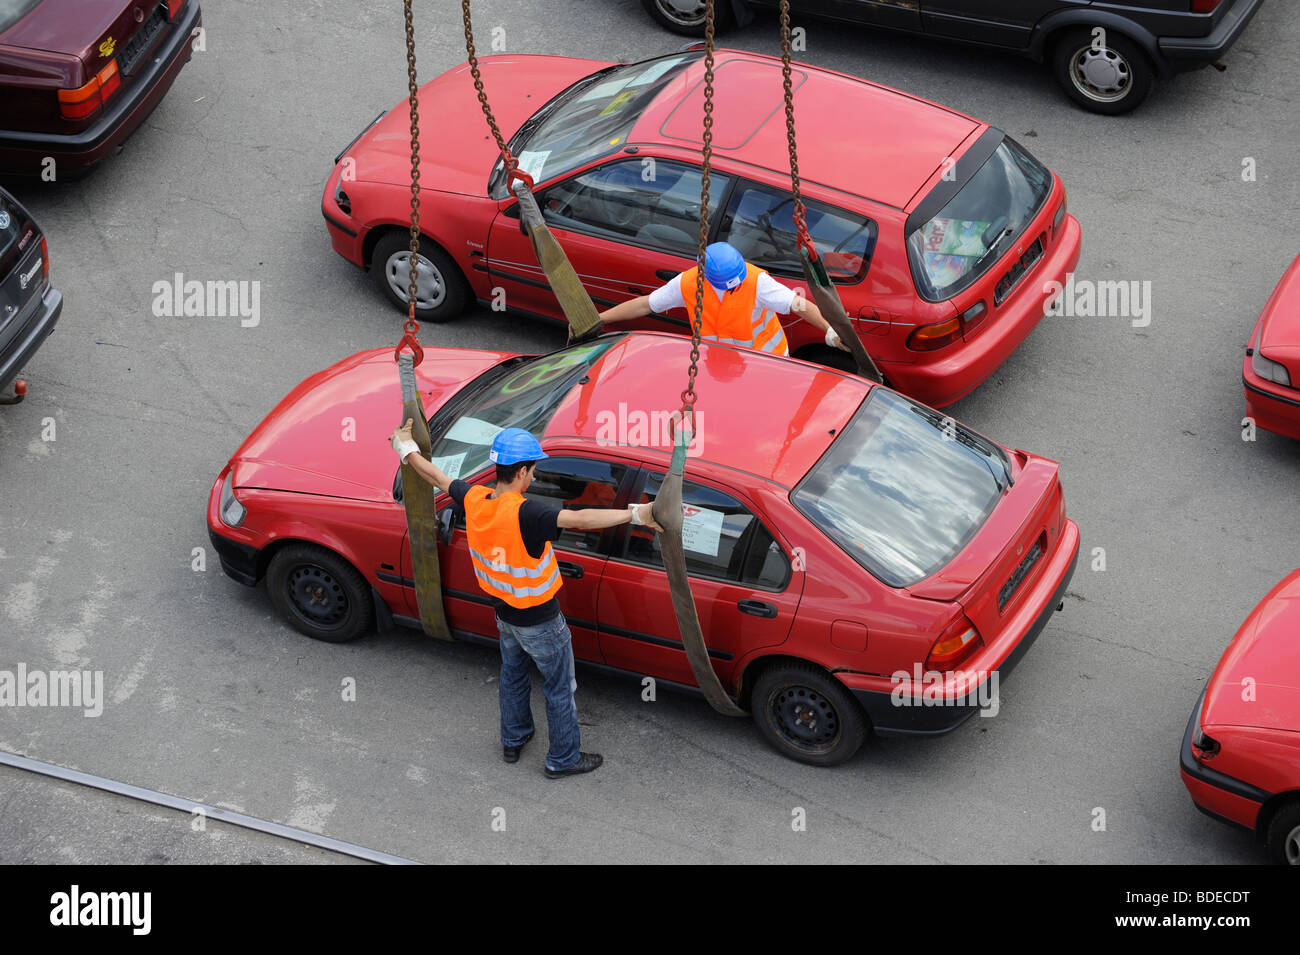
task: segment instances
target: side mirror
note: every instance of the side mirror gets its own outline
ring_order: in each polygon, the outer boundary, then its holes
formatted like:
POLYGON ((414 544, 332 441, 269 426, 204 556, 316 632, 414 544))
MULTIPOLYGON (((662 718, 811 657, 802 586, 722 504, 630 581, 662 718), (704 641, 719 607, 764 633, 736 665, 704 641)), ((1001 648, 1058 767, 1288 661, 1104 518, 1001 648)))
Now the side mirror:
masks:
POLYGON ((447 507, 440 512, 438 517, 439 529, 438 535, 441 543, 449 546, 452 540, 455 524, 455 507, 447 507))

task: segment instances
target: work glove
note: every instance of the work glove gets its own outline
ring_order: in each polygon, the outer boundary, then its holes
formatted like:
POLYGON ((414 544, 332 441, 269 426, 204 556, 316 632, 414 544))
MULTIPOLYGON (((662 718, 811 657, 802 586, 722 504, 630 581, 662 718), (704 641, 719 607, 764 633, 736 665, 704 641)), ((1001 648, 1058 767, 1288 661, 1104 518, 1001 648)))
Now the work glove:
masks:
POLYGON ((419 448, 412 438, 413 419, 408 418, 403 426, 395 429, 390 439, 392 447, 397 453, 400 461, 405 462, 407 456, 412 452, 418 452, 419 448))
POLYGON ((575 336, 573 326, 569 324, 568 331, 568 338, 566 343, 566 347, 585 342, 595 338, 604 331, 603 323, 598 322, 594 327, 584 334, 580 336, 575 336))
POLYGON ((633 525, 645 526, 656 532, 662 532, 663 528, 654 521, 652 513, 653 500, 639 505, 635 504, 628 505, 631 516, 631 521, 633 525))
POLYGON ((825 340, 826 344, 831 347, 838 348, 847 352, 850 351, 849 347, 843 343, 837 333, 832 327, 828 327, 826 331, 825 340))

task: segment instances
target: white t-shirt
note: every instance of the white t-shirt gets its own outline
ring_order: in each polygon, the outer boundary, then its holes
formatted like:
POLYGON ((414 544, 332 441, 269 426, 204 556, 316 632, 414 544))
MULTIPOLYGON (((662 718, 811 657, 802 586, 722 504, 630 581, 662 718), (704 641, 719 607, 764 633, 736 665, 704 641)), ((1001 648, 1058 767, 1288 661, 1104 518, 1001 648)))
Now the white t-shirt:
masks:
MULTIPOLYGON (((757 280, 756 303, 760 307, 771 310, 779 314, 787 314, 791 312, 795 291, 781 284, 766 273, 760 273, 757 280)), ((689 307, 682 296, 680 276, 649 294, 649 305, 653 312, 663 313, 675 308, 687 309, 689 307)), ((726 293, 718 292, 720 298, 726 293)), ((689 308, 694 309, 693 301, 689 308)))

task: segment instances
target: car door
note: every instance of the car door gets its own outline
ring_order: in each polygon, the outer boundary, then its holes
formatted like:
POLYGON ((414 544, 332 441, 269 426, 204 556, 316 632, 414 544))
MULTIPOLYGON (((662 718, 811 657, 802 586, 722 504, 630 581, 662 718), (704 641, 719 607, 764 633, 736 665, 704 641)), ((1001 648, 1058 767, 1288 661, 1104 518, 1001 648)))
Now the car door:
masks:
POLYGON ((1027 48, 1033 28, 1046 15, 1054 10, 1087 5, 1077 0, 921 0, 920 12, 923 30, 930 34, 1018 49, 1027 48))
MULTIPOLYGON (((537 198, 547 224, 562 246, 597 307, 603 309, 654 290, 694 264, 697 243, 701 173, 694 165, 650 156, 624 157, 585 170, 538 191, 537 198)), ((517 203, 498 214, 489 238, 488 271, 505 290, 507 305, 559 317, 558 307, 536 260, 530 241, 520 232, 517 203)), ((730 177, 715 171, 711 178, 711 209, 717 212, 729 185, 730 177)), ((670 324, 686 328, 685 316, 674 316, 670 324)))
MULTIPOLYGON (((572 632, 575 656, 583 660, 602 661, 596 627, 599 586, 612 532, 565 530, 552 546, 563 580, 558 599, 572 632)), ((540 461, 535 477, 525 496, 529 499, 560 508, 575 509, 594 506, 614 507, 627 492, 631 469, 627 465, 579 455, 557 455, 540 461)), ((444 605, 450 627, 495 638, 498 633, 492 602, 478 585, 469 556, 464 513, 456 508, 452 542, 439 545, 440 570, 444 589, 444 605)), ((469 478, 470 484, 492 484, 496 473, 492 469, 469 478)), ((403 574, 410 575, 409 542, 403 541, 403 574)), ((451 498, 444 495, 440 506, 451 506, 451 498)))
MULTIPOLYGON (((916 3, 899 0, 816 0, 799 4, 799 13, 842 20, 852 22, 915 31, 920 29, 920 18, 916 3)), ((776 7, 778 3, 772 2, 766 5, 776 7)))
MULTIPOLYGON (((704 638, 716 672, 725 684, 733 678, 735 662, 753 648, 781 644, 787 639, 802 594, 803 578, 767 526, 737 496, 713 482, 685 481, 683 487, 684 520, 683 539, 691 585, 704 638)), ((621 526, 601 582, 599 636, 606 663, 626 670, 688 685, 697 685, 681 643, 657 536, 641 527, 621 526)), ((645 471, 634 489, 632 499, 645 502, 657 495, 663 472, 645 471)))

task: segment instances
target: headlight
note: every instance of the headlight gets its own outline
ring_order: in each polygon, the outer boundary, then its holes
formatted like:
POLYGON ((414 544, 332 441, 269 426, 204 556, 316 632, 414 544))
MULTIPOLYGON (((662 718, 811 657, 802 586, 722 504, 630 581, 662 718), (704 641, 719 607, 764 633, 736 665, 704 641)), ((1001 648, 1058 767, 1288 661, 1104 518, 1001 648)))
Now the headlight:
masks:
POLYGON ((228 527, 240 527, 248 511, 236 498, 233 489, 233 471, 227 475, 223 485, 219 510, 221 519, 228 527))
POLYGON ((1286 367, 1263 356, 1257 346, 1253 351, 1252 360, 1252 369, 1256 375, 1264 379, 1283 386, 1291 387, 1291 378, 1286 367))

